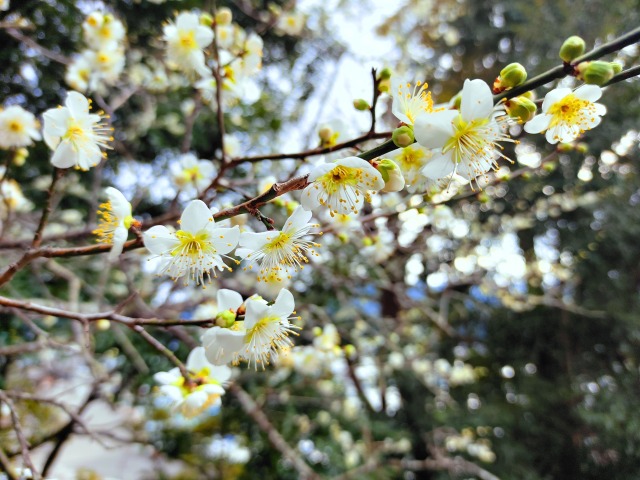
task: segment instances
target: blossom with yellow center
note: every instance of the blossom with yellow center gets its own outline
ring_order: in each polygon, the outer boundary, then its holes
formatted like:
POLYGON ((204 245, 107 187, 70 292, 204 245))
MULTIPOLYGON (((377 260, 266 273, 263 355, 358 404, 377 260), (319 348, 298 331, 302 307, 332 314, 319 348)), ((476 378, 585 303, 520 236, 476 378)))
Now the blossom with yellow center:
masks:
POLYGON ((231 370, 225 365, 215 366, 208 362, 203 347, 196 347, 189 355, 186 363, 186 367, 190 374, 188 379, 184 378, 177 367, 167 372, 159 372, 154 375, 154 379, 160 384, 160 392, 171 400, 172 407, 180 412, 186 417, 191 418, 203 412, 208 408, 218 406, 221 402, 220 398, 225 392, 223 385, 231 377, 231 370))
POLYGON ((224 364, 230 362, 236 364, 242 361, 247 361, 250 368, 252 364, 257 369, 259 364, 263 369, 275 357, 291 348, 294 344, 288 335, 298 335, 295 331, 300 328, 290 322, 291 316, 294 312, 295 304, 293 296, 289 290, 282 289, 273 304, 269 305, 260 298, 251 297, 244 302, 246 307, 244 321, 238 321, 230 328, 213 327, 206 332, 203 337, 203 343, 207 357, 213 364, 224 364))
POLYGON ((255 262, 261 265, 258 275, 258 281, 268 281, 271 275, 275 274, 277 281, 282 281, 282 273, 290 278, 290 270, 297 271, 303 269, 305 264, 309 262, 309 255, 319 255, 313 250, 320 244, 304 239, 311 229, 320 225, 309 223, 312 213, 305 210, 302 206, 298 206, 287 220, 282 231, 252 232, 243 232, 240 236, 238 254, 251 263, 245 269, 252 269, 255 262))
POLYGON ((109 45, 116 45, 123 42, 126 32, 122 22, 109 13, 104 13, 97 11, 87 16, 82 25, 83 29, 84 39, 91 48, 98 50, 104 48, 109 45))
POLYGON ((106 155, 100 148, 110 149, 109 142, 114 140, 111 134, 112 128, 105 123, 102 115, 89 113, 90 101, 79 92, 69 91, 65 102, 65 106, 47 110, 43 115, 44 123, 43 133, 46 144, 54 151, 51 163, 58 168, 68 168, 73 166, 85 171, 99 163, 106 155))
POLYGON ((416 81, 415 85, 402 79, 397 79, 394 77, 392 81, 392 87, 391 91, 393 96, 392 112, 400 121, 410 125, 413 125, 418 115, 425 113, 429 113, 433 111, 433 103, 431 93, 427 90, 428 86, 427 82, 416 81))
POLYGON ((299 35, 302 31, 305 25, 305 17, 302 13, 298 12, 288 12, 281 15, 278 19, 276 26, 278 32, 293 36, 299 35))
POLYGON ((109 260, 114 260, 121 254, 128 235, 128 231, 134 221, 132 214, 132 209, 131 205, 120 191, 112 187, 108 187, 104 190, 108 197, 108 201, 100 205, 100 210, 97 212, 100 219, 98 227, 93 232, 101 243, 107 243, 113 245, 109 255, 109 260))
POLYGON ((583 85, 572 92, 570 88, 560 88, 552 90, 546 95, 542 105, 542 113, 525 124, 524 130, 529 133, 541 133, 546 131, 545 137, 549 143, 554 144, 560 142, 564 143, 573 141, 586 131, 596 127, 601 121, 601 116, 606 114, 606 106, 595 102, 603 95, 600 87, 596 85, 583 85))
POLYGON ((494 108, 491 88, 483 80, 465 80, 459 112, 455 110, 445 110, 422 114, 416 118, 414 129, 416 141, 425 148, 437 150, 431 159, 422 170, 422 174, 431 179, 438 180, 457 174, 471 181, 493 168, 497 168, 497 159, 501 157, 509 160, 502 152, 502 147, 498 142, 514 142, 506 132, 509 119, 501 108, 494 108))
POLYGON ((216 172, 212 162, 208 160, 200 160, 192 153, 181 154, 178 160, 170 165, 170 170, 173 182, 182 190, 190 194, 200 192, 210 184, 214 177, 216 172))
POLYGON ((39 125, 34 115, 19 106, 15 105, 0 111, 0 148, 7 149, 24 147, 32 145, 34 140, 40 140, 41 136, 38 130, 39 125))
POLYGON ((145 247, 162 260, 159 270, 159 274, 168 274, 174 281, 186 275, 185 286, 191 280, 195 280, 196 284, 204 284, 205 274, 210 278, 216 276, 216 268, 220 270, 226 269, 232 271, 223 261, 222 256, 230 258, 227 254, 237 246, 239 235, 239 230, 237 226, 230 228, 220 228, 215 225, 211 211, 203 201, 193 200, 185 209, 181 217, 180 224, 181 229, 174 233, 163 226, 155 226, 146 231, 143 236, 145 247))
POLYGON ((400 168, 404 176, 407 190, 412 193, 417 192, 423 192, 432 187, 433 181, 429 179, 422 174, 422 170, 433 156, 433 151, 418 144, 414 144, 407 147, 396 150, 388 154, 391 159, 395 161, 400 168))
POLYGON ((164 39, 167 43, 167 60, 171 66, 190 75, 194 73, 204 76, 208 74, 209 70, 206 65, 203 49, 209 45, 213 40, 214 34, 211 28, 201 25, 197 14, 189 12, 182 12, 177 15, 175 22, 165 25, 163 29, 164 39))
POLYGON ((326 205, 329 209, 331 215, 357 213, 365 200, 370 201, 370 191, 378 191, 385 187, 385 183, 380 173, 368 162, 357 157, 350 157, 331 163, 321 164, 312 171, 308 178, 311 184, 306 187, 302 194, 301 204, 307 210, 312 210, 321 205, 326 205))

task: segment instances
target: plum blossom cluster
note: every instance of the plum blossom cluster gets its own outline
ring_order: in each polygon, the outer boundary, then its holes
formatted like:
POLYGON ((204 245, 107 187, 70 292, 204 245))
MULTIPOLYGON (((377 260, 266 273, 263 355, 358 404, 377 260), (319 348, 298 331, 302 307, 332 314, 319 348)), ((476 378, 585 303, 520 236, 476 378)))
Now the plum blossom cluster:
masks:
POLYGON ((86 17, 82 25, 83 37, 87 47, 78 54, 68 66, 65 76, 65 80, 70 87, 79 92, 103 92, 106 87, 114 85, 120 77, 124 69, 125 63, 124 44, 126 33, 123 23, 109 12, 95 11, 86 17))

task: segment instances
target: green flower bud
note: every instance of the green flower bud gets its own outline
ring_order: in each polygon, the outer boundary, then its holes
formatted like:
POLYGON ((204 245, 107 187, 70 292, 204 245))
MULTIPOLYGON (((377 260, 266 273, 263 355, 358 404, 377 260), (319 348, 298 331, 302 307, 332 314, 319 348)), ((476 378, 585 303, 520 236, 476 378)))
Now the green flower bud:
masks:
POLYGON ((389 92, 391 87, 391 84, 390 79, 384 79, 382 80, 381 80, 378 86, 378 91, 382 93, 389 92))
POLYGON ((388 67, 386 67, 382 69, 379 74, 378 77, 380 80, 387 80, 391 78, 392 72, 388 67))
POLYGON ((504 89, 512 88, 522 84, 526 81, 527 77, 527 73, 525 68, 519 63, 515 62, 508 65, 501 70, 499 78, 500 85, 504 89))
POLYGON ((559 53, 560 58, 565 62, 568 63, 579 57, 584 53, 585 49, 585 42, 581 37, 577 36, 572 36, 567 38, 561 47, 559 53))
POLYGON ((616 75, 622 72, 623 66, 619 63, 615 62, 611 62, 611 66, 614 72, 614 75, 616 75))
POLYGON ((230 310, 226 310, 218 313, 215 319, 215 325, 220 327, 227 328, 231 327, 235 322, 236 317, 236 313, 230 310))
POLYGON ((614 71, 611 62, 599 61, 592 61, 590 62, 581 62, 576 68, 579 73, 578 77, 588 84, 599 85, 603 85, 609 81, 614 76, 614 71))
POLYGON ((404 188, 405 182, 404 178, 400 169, 396 163, 389 159, 382 159, 377 163, 376 167, 385 182, 385 187, 380 191, 385 192, 396 192, 401 190, 404 188))
POLYGON ((356 99, 353 101, 353 105, 356 110, 362 111, 369 110, 370 106, 366 100, 362 99, 356 99))
POLYGON ((569 152, 573 150, 574 149, 574 145, 570 143, 559 143, 557 146, 557 150, 560 152, 569 152))
POLYGON ((576 145, 576 151, 578 151, 580 153, 585 154, 589 152, 589 146, 588 144, 584 142, 581 142, 576 145))
POLYGON ((404 125, 394 130, 392 135, 392 139, 394 143, 397 147, 403 148, 408 146, 414 143, 415 139, 414 135, 413 130, 410 126, 404 125))
POLYGON ((341 242, 345 244, 349 242, 349 236, 345 233, 343 232, 338 234, 338 238, 341 242))
POLYGON ((210 14, 206 13, 201 13, 199 18, 200 24, 204 25, 205 26, 212 26, 214 22, 214 19, 210 14))
POLYGON ((372 246, 374 243, 373 239, 369 237, 364 237, 362 240, 362 242, 365 247, 372 246))
POLYGON ((346 356, 350 359, 355 359, 356 355, 357 355, 357 351, 355 346, 351 344, 349 344, 344 346, 344 352, 346 356))
POLYGON ((505 104, 506 111, 510 117, 518 119, 519 123, 524 123, 530 120, 534 117, 537 110, 536 104, 528 98, 524 96, 519 96, 508 100, 505 104))

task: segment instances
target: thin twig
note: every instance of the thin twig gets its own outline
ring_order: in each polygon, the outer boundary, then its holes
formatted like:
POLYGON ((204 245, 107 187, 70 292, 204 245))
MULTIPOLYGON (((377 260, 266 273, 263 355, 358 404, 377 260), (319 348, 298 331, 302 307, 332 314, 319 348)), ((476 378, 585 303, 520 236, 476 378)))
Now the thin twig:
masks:
POLYGON ((15 405, 11 399, 6 395, 5 391, 0 390, 0 400, 8 406, 15 433, 21 448, 22 459, 24 463, 31 471, 34 480, 40 480, 42 477, 35 467, 32 461, 29 450, 29 445, 15 410, 15 405))

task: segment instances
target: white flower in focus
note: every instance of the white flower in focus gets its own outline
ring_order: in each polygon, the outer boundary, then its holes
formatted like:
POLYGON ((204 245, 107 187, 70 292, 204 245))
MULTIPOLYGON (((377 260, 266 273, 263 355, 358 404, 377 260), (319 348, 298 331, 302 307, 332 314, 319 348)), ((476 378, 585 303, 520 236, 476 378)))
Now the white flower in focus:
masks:
POLYGON ((167 43, 167 58, 169 63, 187 74, 197 73, 202 76, 208 75, 209 71, 205 64, 205 58, 203 50, 206 47, 212 42, 214 35, 211 28, 201 25, 197 14, 188 12, 180 12, 176 18, 175 23, 170 23, 163 28, 164 35, 164 39, 167 43))
POLYGON ((582 85, 573 92, 568 88, 558 88, 551 91, 546 95, 542 105, 542 112, 524 125, 524 130, 529 133, 541 133, 546 130, 545 137, 549 143, 554 144, 561 142, 565 143, 573 141, 586 131, 596 127, 601 121, 601 116, 606 115, 606 106, 595 102, 603 95, 600 87, 596 85, 582 85))
POLYGON ((225 392, 222 385, 231 377, 231 370, 226 365, 214 366, 207 361, 203 347, 195 347, 188 356, 186 367, 190 374, 190 379, 185 379, 177 367, 167 372, 159 372, 154 375, 154 379, 160 384, 160 392, 171 399, 174 408, 179 410, 185 417, 191 418, 201 413, 211 406, 217 406, 221 402, 220 398, 225 392))
POLYGON ((101 151, 101 147, 105 149, 111 148, 107 143, 113 140, 111 136, 112 128, 105 124, 101 115, 89 113, 90 101, 80 93, 73 91, 69 91, 65 102, 65 106, 47 110, 43 115, 44 122, 43 135, 46 143, 54 152, 51 162, 55 167, 64 168, 75 167, 85 171, 92 167, 97 165, 106 154, 101 151))
POLYGON ((276 280, 283 272, 290 276, 288 270, 298 271, 304 268, 304 264, 309 262, 307 255, 318 255, 312 248, 321 246, 317 243, 303 239, 312 228, 318 228, 319 224, 309 224, 312 214, 301 206, 298 206, 287 220, 282 231, 269 231, 256 233, 252 232, 244 232, 240 235, 239 246, 248 252, 243 258, 251 263, 245 269, 252 269, 254 263, 258 263, 260 267, 257 281, 267 281, 272 273, 276 273, 276 280))
POLYGON ((378 171, 366 161, 356 157, 348 157, 332 163, 326 163, 318 166, 310 173, 308 180, 312 183, 305 188, 302 194, 301 202, 303 207, 308 210, 312 210, 321 205, 326 205, 329 209, 331 215, 357 213, 363 205, 364 200, 370 201, 369 191, 378 191, 385 187, 385 183, 378 171))
POLYGON ((104 190, 108 198, 107 202, 101 204, 97 213, 100 218, 98 228, 93 231, 101 243, 107 243, 113 245, 109 255, 109 260, 113 261, 121 254, 128 235, 128 231, 134 221, 132 214, 132 207, 121 192, 113 187, 108 187, 104 190))
POLYGON ((84 38, 88 45, 93 49, 99 50, 108 45, 117 45, 123 41, 126 33, 122 22, 109 13, 103 14, 102 12, 96 11, 87 16, 82 25, 84 38))
POLYGON ((400 121, 406 124, 413 125, 418 116, 425 113, 431 113, 433 110, 433 103, 431 93, 427 91, 428 83, 417 81, 414 85, 400 78, 394 77, 392 80, 391 92, 393 97, 392 112, 400 121))
POLYGON ((194 199, 185 209, 180 220, 180 229, 174 233, 164 226, 155 226, 146 231, 143 236, 145 246, 149 251, 162 259, 158 274, 168 274, 174 281, 186 275, 185 286, 191 280, 195 280, 196 284, 204 284, 204 276, 217 276, 215 270, 233 270, 225 264, 222 258, 235 248, 238 242, 239 230, 238 226, 231 228, 220 228, 215 225, 211 212, 204 202, 194 199))
POLYGON ((211 161, 198 158, 192 153, 181 154, 178 161, 171 164, 170 169, 173 182, 181 189, 188 192, 200 192, 210 184, 215 174, 215 169, 211 161))
POLYGON ((465 80, 459 112, 455 110, 445 110, 419 115, 415 121, 414 132, 417 142, 424 147, 430 149, 437 149, 432 158, 422 170, 423 175, 436 180, 455 174, 461 175, 470 181, 490 170, 497 167, 496 160, 500 157, 507 158, 501 153, 502 147, 498 142, 505 141, 513 141, 505 131, 509 120, 502 109, 493 107, 493 98, 490 87, 483 80, 465 80))
MULTIPOLYGON (((282 289, 272 305, 268 305, 263 299, 251 297, 245 301, 245 321, 237 321, 229 328, 214 327, 208 330, 203 337, 203 344, 207 354, 207 358, 214 364, 222 364, 230 362, 236 364, 242 361, 247 361, 249 367, 253 364, 256 370, 259 364, 262 368, 268 365, 272 357, 277 357, 278 353, 286 352, 294 344, 289 337, 298 327, 290 323, 290 317, 294 312, 295 305, 293 295, 287 289, 282 289)), ((242 299, 236 297, 235 304, 242 299)))
MULTIPOLYGON (((245 334, 244 321, 234 321, 230 327, 225 327, 215 326, 207 330, 202 338, 204 348, 207 359, 212 363, 216 365, 222 365, 232 362, 237 362, 239 357, 239 353, 244 347, 244 338, 245 334)), ((218 313, 222 312, 227 315, 235 318, 244 301, 241 295, 234 291, 226 289, 221 289, 216 293, 218 313)))
POLYGON ((41 136, 38 130, 39 126, 38 122, 33 114, 23 109, 22 107, 14 105, 0 111, 0 148, 6 149, 24 147, 32 145, 34 140, 40 140, 41 136))
POLYGON ((282 14, 279 18, 277 22, 276 27, 279 31, 287 35, 296 36, 300 34, 305 25, 305 17, 302 13, 298 12, 290 12, 282 14))

